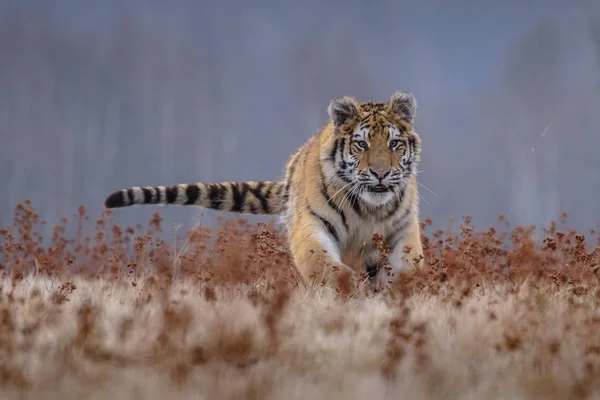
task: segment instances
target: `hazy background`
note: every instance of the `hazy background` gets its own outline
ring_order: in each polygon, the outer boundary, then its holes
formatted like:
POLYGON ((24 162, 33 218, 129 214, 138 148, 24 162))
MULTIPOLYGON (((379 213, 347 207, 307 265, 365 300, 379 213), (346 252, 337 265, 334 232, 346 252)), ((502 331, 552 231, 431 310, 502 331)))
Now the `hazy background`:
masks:
MULTIPOLYGON (((503 212, 515 223, 545 225, 563 210, 569 212, 571 224, 580 229, 594 228, 600 218, 600 1, 507 0, 331 1, 258 1, 0 0, 0 225, 11 223, 15 204, 29 198, 50 225, 73 213, 82 202, 93 217, 100 214, 104 198, 112 191, 132 186, 234 180, 272 180, 282 176, 287 156, 327 122, 326 104, 336 95, 350 95, 360 100, 387 100, 396 89, 413 91, 418 101, 416 129, 424 141, 420 181, 438 195, 423 190, 422 216, 430 216, 442 227, 450 216, 474 215, 477 227, 487 227, 503 212)), ((202 211, 197 208, 170 207, 160 209, 166 224, 193 224, 202 211)), ((122 224, 146 223, 157 207, 150 206, 116 210, 116 220, 122 224)), ((208 211, 203 220, 210 224, 216 213, 208 211)))

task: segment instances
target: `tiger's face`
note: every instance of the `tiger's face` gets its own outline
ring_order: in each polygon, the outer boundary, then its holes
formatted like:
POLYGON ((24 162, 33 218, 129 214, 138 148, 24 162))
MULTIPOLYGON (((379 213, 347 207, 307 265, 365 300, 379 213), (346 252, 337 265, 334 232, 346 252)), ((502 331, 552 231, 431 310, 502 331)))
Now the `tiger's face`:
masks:
POLYGON ((375 206, 385 205, 402 195, 411 176, 416 174, 416 167, 420 160, 421 145, 419 136, 411 129, 417 103, 411 93, 398 92, 386 103, 366 103, 358 104, 348 97, 334 98, 329 107, 329 113, 334 125, 335 132, 329 159, 334 170, 334 175, 339 185, 347 187, 352 194, 362 199, 365 203, 375 206))

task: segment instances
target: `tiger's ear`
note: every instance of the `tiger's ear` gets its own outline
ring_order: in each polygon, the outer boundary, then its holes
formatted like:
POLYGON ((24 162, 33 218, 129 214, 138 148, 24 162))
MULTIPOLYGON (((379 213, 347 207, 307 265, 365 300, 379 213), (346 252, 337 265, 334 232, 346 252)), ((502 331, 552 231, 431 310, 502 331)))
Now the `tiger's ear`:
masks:
POLYGON ((394 94, 391 98, 388 104, 388 107, 390 111, 398 115, 405 121, 412 124, 414 119, 416 108, 416 101, 413 95, 409 92, 403 92, 399 91, 394 94))
POLYGON ((342 125, 349 120, 358 116, 360 112, 359 107, 355 101, 351 98, 346 96, 340 96, 334 98, 330 103, 328 107, 328 113, 336 128, 340 127, 342 125))

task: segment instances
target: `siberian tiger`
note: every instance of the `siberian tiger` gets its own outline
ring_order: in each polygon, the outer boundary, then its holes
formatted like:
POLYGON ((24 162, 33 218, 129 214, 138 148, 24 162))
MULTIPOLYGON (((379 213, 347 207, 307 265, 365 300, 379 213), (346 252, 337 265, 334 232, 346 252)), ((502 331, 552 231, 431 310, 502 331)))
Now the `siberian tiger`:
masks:
POLYGON ((361 258, 359 266, 368 272, 376 288, 395 279, 401 269, 415 270, 423 265, 423 258, 418 219, 419 209, 419 197, 416 178, 416 168, 420 160, 421 139, 413 130, 416 102, 412 94, 407 92, 396 92, 388 102, 371 102, 357 103, 354 99, 344 96, 334 98, 328 106, 329 122, 292 155, 286 166, 284 179, 276 181, 178 184, 173 186, 137 187, 116 191, 105 199, 105 208, 114 208, 142 204, 163 204, 192 205, 216 210, 252 214, 272 214, 281 216, 287 228, 288 242, 294 261, 304 283, 325 281, 335 286, 341 273, 356 283, 358 271, 343 262, 342 257, 361 258), (372 243, 373 233, 381 234, 391 250, 388 256, 390 269, 378 268, 379 253, 372 243))

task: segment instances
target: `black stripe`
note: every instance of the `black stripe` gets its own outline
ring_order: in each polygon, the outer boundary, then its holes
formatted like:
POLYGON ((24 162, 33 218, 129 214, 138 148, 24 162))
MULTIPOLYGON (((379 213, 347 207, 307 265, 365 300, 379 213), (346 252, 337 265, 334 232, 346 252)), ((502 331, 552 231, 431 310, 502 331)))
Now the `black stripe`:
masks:
POLYGON ((352 181, 346 177, 340 170, 337 170, 336 173, 336 177, 337 177, 341 180, 346 183, 350 183, 352 181))
POLYGON ((178 186, 174 185, 176 186, 170 186, 166 188, 166 202, 169 204, 173 204, 177 200, 178 190, 178 186))
POLYGON ((360 205, 360 201, 361 201, 358 194, 354 193, 352 194, 348 194, 348 200, 351 204, 355 212, 361 217, 362 217, 362 211, 360 205))
POLYGON ((232 189, 232 193, 233 203, 231 207, 231 211, 234 212, 241 212, 243 208, 245 195, 246 195, 246 191, 242 190, 241 192, 240 189, 240 184, 234 183, 231 184, 232 189))
POLYGON ((161 194, 163 191, 164 190, 157 186, 154 187, 154 188, 156 192, 156 196, 155 203, 160 203, 161 201, 161 194))
POLYGON ((345 160, 344 159, 344 151, 346 142, 344 137, 343 139, 342 137, 339 149, 339 156, 340 160, 339 167, 340 169, 344 170, 347 168, 347 164, 345 160))
POLYGON ((276 195, 278 199, 282 199, 283 197, 282 192, 284 191, 285 187, 285 185, 284 184, 280 182, 278 186, 277 192, 276 195))
POLYGON ((291 183, 294 177, 296 171, 296 167, 299 159, 301 150, 299 150, 297 155, 289 166, 288 169, 287 180, 285 184, 283 189, 284 189, 283 199, 284 203, 287 203, 289 199, 290 193, 291 183))
POLYGON ((151 189, 143 187, 142 189, 144 196, 144 202, 145 204, 149 204, 152 203, 153 197, 153 193, 151 189))
POLYGON ((120 189, 119 191, 114 192, 107 197, 105 201, 105 207, 108 208, 116 208, 125 206, 124 202, 123 193, 120 189))
POLYGON ((330 150, 329 159, 330 161, 335 162, 339 144, 339 139, 336 138, 334 141, 332 149, 330 150))
POLYGON ((129 205, 134 204, 134 198, 135 200, 134 194, 134 190, 135 189, 131 188, 127 190, 128 202, 129 205))
POLYGON ((408 139, 409 149, 409 155, 408 160, 409 158, 409 162, 412 161, 413 158, 415 153, 415 140, 414 136, 410 135, 408 139))
POLYGON ((406 220, 398 226, 398 227, 389 238, 388 240, 388 244, 390 244, 390 248, 393 252, 395 248, 397 246, 398 242, 404 239, 405 235, 404 235, 407 229, 410 225, 411 220, 406 220))
POLYGON ((393 222, 393 225, 396 225, 401 223, 405 221, 406 218, 412 214, 412 210, 409 204, 402 214, 398 219, 398 220, 393 222))
POLYGON ((346 142, 345 138, 341 138, 340 140, 339 151, 339 157, 343 162, 344 156, 343 158, 344 153, 344 149, 345 149, 346 142))
POLYGON ((382 222, 388 219, 395 214, 399 207, 401 202, 400 198, 396 198, 396 200, 393 205, 391 209, 383 216, 379 216, 377 219, 378 222, 382 222))
POLYGON ((268 187, 266 192, 264 196, 266 200, 267 208, 264 210, 268 213, 271 213, 271 208, 269 205, 269 200, 271 199, 271 195, 274 185, 272 182, 268 187))
POLYGON ((327 203, 341 218, 343 224, 347 232, 348 228, 346 217, 343 211, 337 207, 332 198, 328 195, 327 188, 325 181, 325 177, 322 169, 322 165, 320 165, 321 188, 321 193, 324 197, 327 203))
POLYGON ((299 154, 302 152, 303 148, 300 148, 292 154, 289 158, 287 163, 286 164, 286 174, 289 170, 290 174, 292 173, 291 171, 293 167, 297 161, 299 154))
POLYGON ((198 186, 198 185, 193 184, 188 186, 186 190, 186 195, 187 199, 185 203, 187 205, 192 205, 196 203, 200 196, 200 190, 198 186))
POLYGON ((256 208, 252 202, 248 201, 248 192, 250 189, 248 182, 243 182, 239 184, 239 189, 241 193, 242 199, 242 208, 246 210, 248 206, 251 213, 255 214, 257 213, 257 209, 256 208))
POLYGON ((398 194, 398 198, 399 196, 400 200, 404 200, 406 192, 406 188, 401 188, 399 193, 398 194))
POLYGON ((338 208, 336 204, 333 201, 333 199, 329 198, 326 189, 325 184, 323 184, 321 190, 322 195, 325 196, 326 201, 329 206, 333 210, 339 215, 346 230, 348 230, 349 229, 346 218, 345 214, 342 209, 338 208))
POLYGON ((209 186, 208 200, 210 201, 210 208, 220 211, 223 200, 224 192, 225 192, 224 187, 220 184, 213 184, 209 186))
POLYGON ((328 231, 334 238, 337 242, 339 242, 339 238, 336 230, 334 226, 327 220, 316 213, 307 203, 307 207, 310 213, 324 224, 328 231))
POLYGON ((284 194, 282 195, 282 199, 286 206, 289 199, 290 192, 290 187, 289 183, 284 186, 284 194))
POLYGON ((249 188, 249 191, 258 199, 261 204, 262 210, 263 212, 267 212, 268 208, 268 206, 267 199, 262 195, 261 191, 264 186, 264 182, 258 182, 256 188, 249 188))
POLYGON ((393 250, 399 240, 403 239, 405 230, 407 229, 411 222, 409 218, 412 214, 412 210, 409 204, 402 214, 397 220, 392 223, 393 228, 396 228, 387 239, 388 244, 390 244, 390 248, 393 250))

